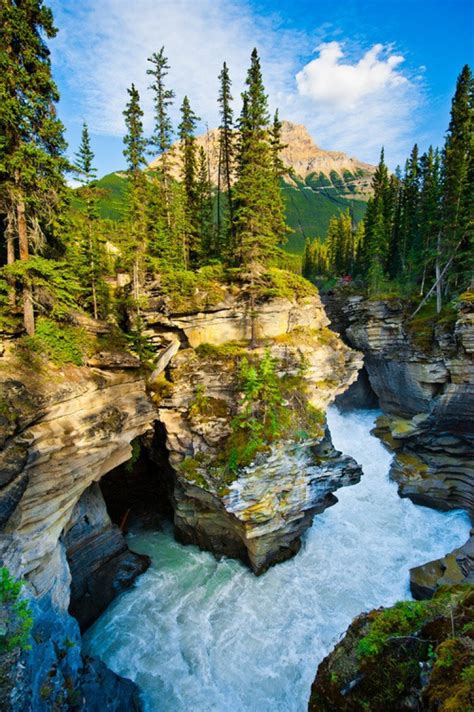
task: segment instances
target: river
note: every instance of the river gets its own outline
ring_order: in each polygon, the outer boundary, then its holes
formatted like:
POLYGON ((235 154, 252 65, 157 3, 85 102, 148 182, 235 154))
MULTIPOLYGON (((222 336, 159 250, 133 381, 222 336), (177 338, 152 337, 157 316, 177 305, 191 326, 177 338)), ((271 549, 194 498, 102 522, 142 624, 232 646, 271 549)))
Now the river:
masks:
POLYGON ((151 555, 153 564, 131 590, 121 595, 85 635, 85 650, 103 659, 112 670, 135 681, 142 689, 145 712, 304 712, 318 663, 331 650, 354 616, 362 611, 410 597, 408 568, 440 556, 467 540, 470 524, 465 512, 442 513, 418 506, 397 496, 397 486, 387 478, 391 457, 378 440, 369 434, 378 411, 359 411, 341 415, 334 407, 328 411, 328 421, 335 447, 354 457, 365 470, 360 484, 337 491, 338 503, 317 517, 305 536, 301 550, 294 559, 274 567, 258 579, 239 562, 227 559, 217 561, 211 554, 175 543, 171 529, 129 535, 130 548, 151 555))

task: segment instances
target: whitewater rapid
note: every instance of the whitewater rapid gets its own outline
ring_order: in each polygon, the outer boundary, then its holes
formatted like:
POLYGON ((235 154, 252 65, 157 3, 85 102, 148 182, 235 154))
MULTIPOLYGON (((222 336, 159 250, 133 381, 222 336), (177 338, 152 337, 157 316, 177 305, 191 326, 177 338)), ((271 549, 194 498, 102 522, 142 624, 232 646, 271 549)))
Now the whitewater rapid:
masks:
POLYGON ((315 518, 314 524, 304 537, 302 549, 293 560, 277 565, 258 579, 239 562, 227 559, 218 560, 194 547, 184 547, 173 540, 171 531, 130 535, 130 548, 151 555, 153 564, 130 591, 121 595, 85 635, 85 651, 101 657, 112 670, 135 681, 141 688, 146 712, 273 712, 302 712, 306 710, 311 686, 319 661, 327 654, 357 613, 409 597, 408 568, 443 555, 466 540, 469 532, 469 518, 462 512, 440 513, 398 498, 396 485, 387 479, 391 456, 370 433, 377 411, 360 411, 342 415, 334 407, 327 413, 334 446, 357 459, 365 472, 360 484, 337 491, 339 503, 315 518))

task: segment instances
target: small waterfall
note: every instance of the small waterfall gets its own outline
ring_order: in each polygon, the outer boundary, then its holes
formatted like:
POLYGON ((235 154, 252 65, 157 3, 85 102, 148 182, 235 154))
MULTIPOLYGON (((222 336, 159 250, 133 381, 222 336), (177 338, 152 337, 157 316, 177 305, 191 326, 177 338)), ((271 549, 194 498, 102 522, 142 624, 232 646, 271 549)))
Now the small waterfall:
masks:
POLYGON ((312 528, 306 533, 301 551, 294 559, 274 567, 258 579, 238 561, 226 559, 217 562, 211 554, 175 543, 171 531, 130 535, 130 547, 153 558, 153 564, 132 590, 120 596, 85 636, 86 651, 102 658, 113 670, 136 681, 141 688, 146 712, 264 712, 305 712, 311 684, 319 662, 328 653, 355 615, 362 611, 409 597, 408 568, 444 554, 467 539, 470 521, 464 512, 440 513, 398 498, 396 485, 387 479, 391 456, 370 433, 377 411, 363 411, 341 414, 333 407, 328 413, 328 421, 335 447, 354 457, 363 467, 364 475, 360 484, 337 491, 339 503, 315 518, 312 528))

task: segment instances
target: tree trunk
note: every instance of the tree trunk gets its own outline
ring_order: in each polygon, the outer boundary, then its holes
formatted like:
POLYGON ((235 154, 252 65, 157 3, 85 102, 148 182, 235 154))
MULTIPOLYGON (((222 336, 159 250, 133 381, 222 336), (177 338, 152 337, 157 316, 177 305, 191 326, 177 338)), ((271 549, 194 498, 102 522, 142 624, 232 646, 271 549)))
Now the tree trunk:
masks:
MULTIPOLYGON (((17 207, 17 218, 20 260, 25 261, 29 260, 29 251, 24 199, 20 198, 17 207)), ((23 304, 24 324, 27 334, 31 336, 35 334, 35 326, 33 306, 33 298, 31 285, 25 284, 23 288, 23 304)))
POLYGON ((221 173, 222 151, 222 144, 219 147, 218 171, 217 194, 217 228, 216 253, 221 255, 221 173))
POLYGON ((435 269, 436 287, 436 308, 438 315, 441 311, 442 307, 442 281, 440 272, 441 234, 439 230, 437 238, 437 249, 435 269))
POLYGON ((89 216, 88 236, 89 248, 89 252, 91 263, 91 288, 93 304, 93 311, 94 319, 98 319, 97 295, 96 292, 96 282, 95 265, 93 243, 92 226, 91 219, 89 216))
MULTIPOLYGON (((12 265, 15 261, 15 247, 13 231, 11 230, 11 226, 9 226, 6 240, 7 244, 7 265, 12 265)), ((9 288, 8 289, 8 299, 10 307, 15 307, 16 303, 16 299, 15 284, 10 276, 8 279, 9 288)))

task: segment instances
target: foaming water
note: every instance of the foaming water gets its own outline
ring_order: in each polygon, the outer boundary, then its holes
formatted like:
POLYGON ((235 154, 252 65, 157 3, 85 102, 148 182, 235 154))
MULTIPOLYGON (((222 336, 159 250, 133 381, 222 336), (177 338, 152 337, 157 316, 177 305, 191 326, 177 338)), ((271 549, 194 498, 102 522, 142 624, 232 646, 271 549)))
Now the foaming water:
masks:
POLYGON ((396 485, 387 479, 391 456, 369 432, 378 413, 366 410, 343 415, 330 408, 328 419, 334 445, 361 463, 365 472, 360 484, 338 491, 339 503, 315 518, 312 528, 306 533, 300 554, 288 562, 275 566, 258 579, 239 562, 227 559, 216 561, 212 555, 174 542, 171 530, 130 536, 131 548, 150 555, 154 563, 132 590, 120 596, 85 636, 86 651, 102 658, 112 670, 135 681, 141 687, 146 712, 230 712, 302 712, 306 709, 311 685, 319 662, 328 653, 355 615, 362 611, 409 597, 408 568, 440 556, 465 541, 470 530, 467 515, 461 512, 440 513, 398 498, 396 485))

